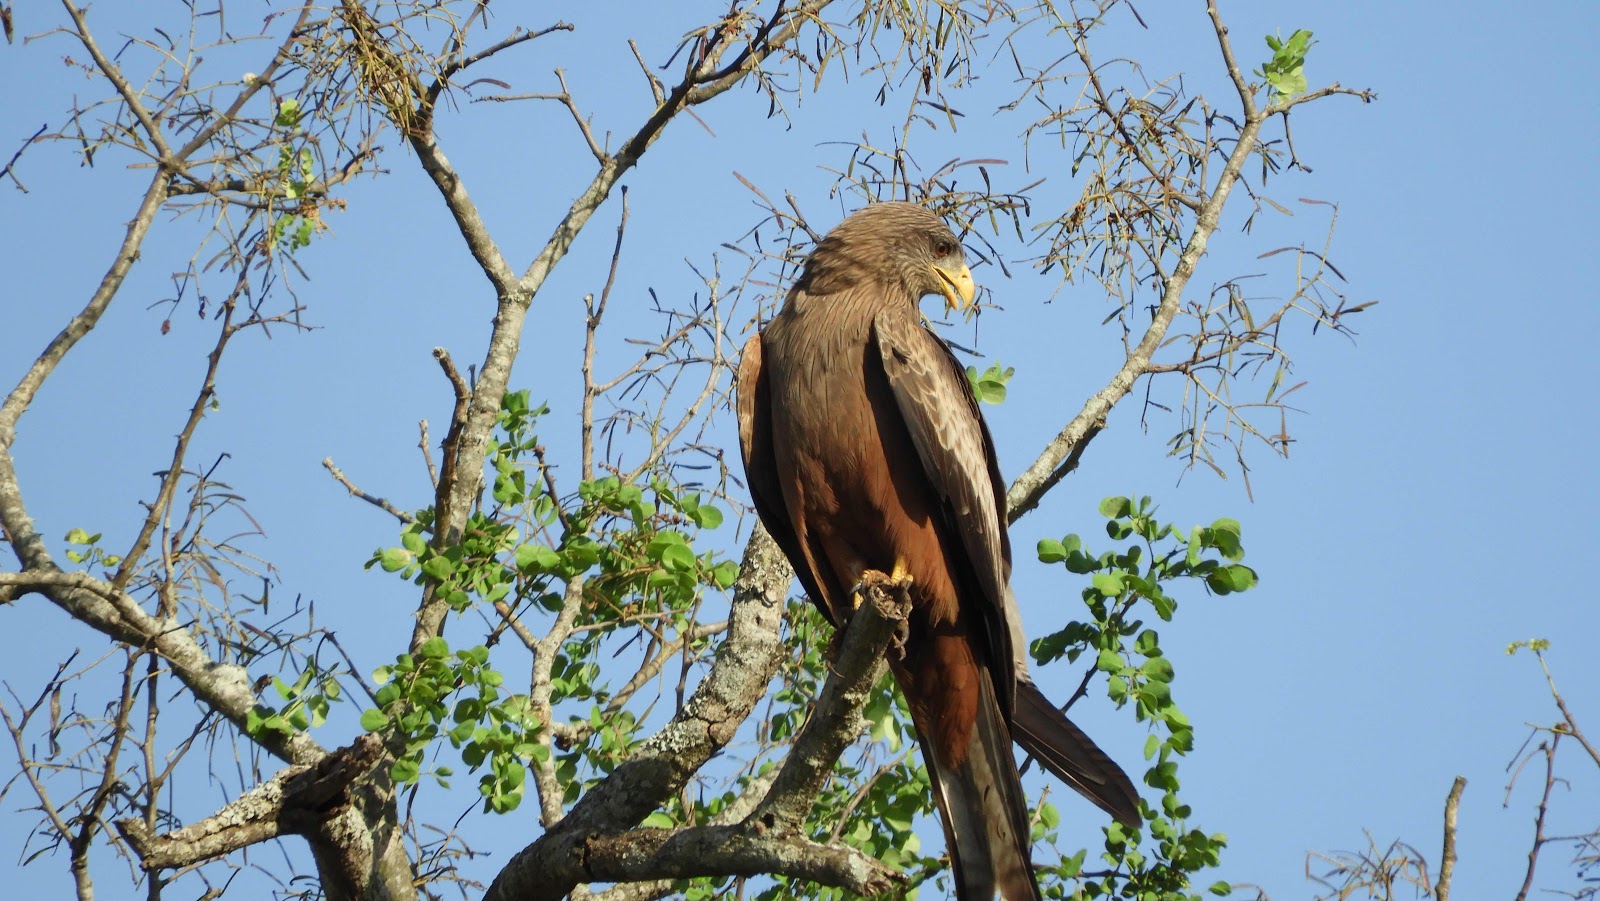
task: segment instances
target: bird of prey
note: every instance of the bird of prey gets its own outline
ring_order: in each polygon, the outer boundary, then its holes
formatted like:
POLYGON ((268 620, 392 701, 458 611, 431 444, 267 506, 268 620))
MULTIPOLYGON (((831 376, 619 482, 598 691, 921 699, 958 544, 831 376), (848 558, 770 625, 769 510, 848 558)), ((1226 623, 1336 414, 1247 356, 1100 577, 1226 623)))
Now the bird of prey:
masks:
POLYGON ((1122 770, 1040 693, 1027 676, 1015 604, 1009 593, 1010 556, 1004 495, 993 444, 963 370, 942 340, 924 326, 917 304, 924 295, 941 295, 951 307, 969 307, 976 289, 958 239, 934 213, 910 203, 876 203, 853 214, 819 241, 777 315, 745 345, 738 375, 739 432, 749 486, 758 515, 789 559, 808 595, 836 628, 849 620, 864 573, 875 570, 907 583, 912 605, 902 654, 890 654, 891 670, 907 699, 940 810, 959 899, 1037 899, 1026 803, 1011 745, 1014 739, 1052 771, 1125 824, 1139 825, 1138 794, 1122 770))

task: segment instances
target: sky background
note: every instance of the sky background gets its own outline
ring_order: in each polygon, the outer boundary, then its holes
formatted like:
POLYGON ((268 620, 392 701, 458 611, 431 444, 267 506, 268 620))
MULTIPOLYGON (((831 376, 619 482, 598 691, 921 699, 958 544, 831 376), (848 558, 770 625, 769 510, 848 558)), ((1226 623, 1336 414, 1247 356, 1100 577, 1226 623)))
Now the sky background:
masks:
MULTIPOLYGON (((1327 220, 1294 197, 1339 203, 1333 252, 1352 302, 1380 301, 1354 320, 1355 341, 1292 325, 1298 391, 1290 460, 1252 452, 1251 489, 1164 456, 1171 418, 1141 428, 1136 396, 1120 406, 1076 473, 1013 530, 1026 629, 1040 635, 1071 616, 1079 585, 1026 554, 1040 537, 1097 533, 1101 496, 1146 493, 1180 526, 1236 517, 1261 587, 1237 597, 1188 594, 1163 640, 1178 669, 1174 696, 1197 725, 1197 748, 1182 770, 1199 827, 1230 836, 1218 878, 1260 885, 1277 900, 1312 896, 1304 855, 1406 839, 1436 865, 1443 801, 1454 775, 1470 780, 1461 804, 1456 898, 1510 898, 1521 883, 1536 797, 1529 785, 1506 798, 1507 770, 1533 723, 1557 716, 1535 661, 1504 654, 1511 641, 1549 637, 1553 671, 1580 722, 1600 723, 1600 661, 1587 646, 1600 628, 1589 589, 1598 483, 1592 463, 1598 303, 1586 265, 1593 256, 1600 116, 1586 89, 1599 78, 1600 5, 1572 2, 1534 5, 1232 2, 1223 7, 1243 63, 1260 64, 1264 32, 1315 31, 1308 80, 1377 90, 1376 104, 1332 97, 1294 113, 1294 143, 1313 172, 1288 174, 1268 188, 1297 212, 1241 235, 1238 203, 1190 286, 1195 297, 1236 274, 1276 272, 1252 290, 1277 297, 1292 283, 1255 256, 1276 246, 1321 240, 1327 220)), ((365 489, 411 509, 427 503, 415 423, 427 417, 442 437, 449 398, 429 351, 444 345, 462 365, 480 357, 493 299, 412 158, 389 137, 381 162, 394 174, 350 186, 348 209, 302 258, 313 279, 297 289, 316 331, 243 337, 223 368, 219 410, 205 419, 191 461, 231 454, 219 476, 243 496, 266 535, 251 547, 279 566, 278 596, 302 595, 368 669, 391 659, 410 634, 411 587, 361 566, 374 548, 396 543, 393 521, 346 495, 320 466, 329 455, 365 489)), ((193 222, 161 222, 116 304, 53 376, 22 421, 14 449, 31 513, 51 540, 82 526, 125 548, 195 390, 215 332, 185 307, 162 336, 171 283, 196 235, 193 222)), ((762 118, 766 100, 739 90, 674 125, 626 181, 632 213, 611 334, 654 334, 646 289, 671 298, 703 288, 693 272, 760 218, 735 170, 773 196, 792 191, 820 231, 858 203, 828 197, 843 140, 885 137, 904 105, 874 106, 878 78, 863 74, 791 106, 792 124, 762 118)), ((0 383, 9 388, 98 282, 148 176, 112 153, 88 170, 61 144, 32 148, 16 170, 30 191, 1 190, 0 383)), ((1120 346, 1099 288, 1036 277, 1024 266, 974 270, 1000 307, 951 335, 1018 370, 1005 405, 985 408, 1010 479, 1120 364, 1120 346)), ((498 3, 494 34, 563 17, 579 27, 502 57, 478 72, 524 91, 553 91, 556 65, 601 130, 629 133, 648 101, 625 38, 657 63, 718 4, 600 4, 570 9, 498 3)), ((523 269, 593 165, 563 109, 478 103, 445 117, 442 141, 516 269, 523 269)), ((582 295, 601 287, 620 208, 612 200, 539 295, 513 381, 573 421, 582 295)), ((996 184, 1016 188, 1044 175, 1046 199, 1080 191, 1063 153, 1021 154, 1022 117, 988 113, 1017 93, 1009 64, 994 64, 962 102, 960 130, 926 135, 921 162, 997 157, 996 184)), ((0 50, 0 76, 9 86, 0 149, 6 155, 90 87, 60 59, 77 51, 61 38, 21 41, 55 26, 57 11, 17 6, 17 42, 0 50)), ((1100 35, 1099 58, 1137 58, 1152 81, 1183 71, 1189 89, 1229 103, 1203 3, 1140 4, 1148 31, 1122 20, 1100 35)), ((105 643, 36 596, 0 610, 0 629, 13 638, 0 678, 21 696, 33 696, 66 651, 98 653, 105 643)), ((1097 689, 1073 714, 1129 771, 1142 770, 1143 731, 1097 689)), ((1592 830, 1600 780, 1571 756, 1548 833, 1592 830)), ((537 833, 533 803, 474 838, 493 855, 475 866, 484 877, 537 833)), ((20 897, 62 897, 71 890, 63 856, 22 866, 11 884, 20 897)), ((32 796, 14 789, 0 814, 1 853, 20 864, 32 796)), ((1098 848, 1100 816, 1089 804, 1059 797, 1077 842, 1098 848)), ((134 897, 123 865, 103 855, 96 870, 101 898, 134 897)), ((1562 848, 1548 849, 1541 887, 1576 891, 1562 848)), ((89 20, 109 46, 127 9, 100 3, 89 20)), ((194 817, 224 801, 221 786, 195 790, 194 817)), ((1051 669, 1048 691, 1065 696, 1078 671, 1051 669)), ((318 740, 336 747, 354 733, 329 725, 318 740)), ((600 365, 626 360, 614 343, 600 365)), ((1040 61, 1070 49, 1039 45, 1040 61)))

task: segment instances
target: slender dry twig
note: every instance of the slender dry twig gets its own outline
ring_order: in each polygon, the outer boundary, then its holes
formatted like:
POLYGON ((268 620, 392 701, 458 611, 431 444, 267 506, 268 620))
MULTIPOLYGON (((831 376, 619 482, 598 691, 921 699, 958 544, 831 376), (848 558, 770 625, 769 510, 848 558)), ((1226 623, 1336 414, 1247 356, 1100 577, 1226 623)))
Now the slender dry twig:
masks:
POLYGON ((390 514, 403 523, 410 524, 416 522, 416 518, 410 513, 399 509, 386 499, 368 494, 352 483, 339 467, 335 465, 331 457, 324 457, 323 465, 334 479, 347 489, 350 494, 390 514))
POLYGON ((43 135, 45 134, 49 127, 48 122, 31 136, 22 142, 18 149, 8 161, 4 167, 0 169, 0 176, 10 177, 18 189, 24 193, 28 193, 28 189, 18 176, 15 167, 25 151, 43 135))
POLYGON ((1540 853, 1550 839, 1544 832, 1551 794, 1557 781, 1555 774, 1555 756, 1563 734, 1557 731, 1549 741, 1542 741, 1529 756, 1537 755, 1544 759, 1544 780, 1540 799, 1534 819, 1533 837, 1529 847, 1524 880, 1516 896, 1516 901, 1525 901, 1532 889, 1540 853))

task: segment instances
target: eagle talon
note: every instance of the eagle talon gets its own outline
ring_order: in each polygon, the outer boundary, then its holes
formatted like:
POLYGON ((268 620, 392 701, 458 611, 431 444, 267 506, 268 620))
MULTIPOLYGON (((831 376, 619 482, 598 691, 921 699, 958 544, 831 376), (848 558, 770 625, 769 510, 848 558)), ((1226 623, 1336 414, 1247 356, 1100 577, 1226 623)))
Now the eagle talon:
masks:
POLYGON ((862 579, 857 581, 849 590, 850 607, 852 612, 858 611, 863 603, 867 586, 864 574, 862 579))
POLYGON ((909 619, 903 617, 895 620, 891 635, 889 648, 898 662, 905 662, 907 658, 907 647, 910 637, 909 619))

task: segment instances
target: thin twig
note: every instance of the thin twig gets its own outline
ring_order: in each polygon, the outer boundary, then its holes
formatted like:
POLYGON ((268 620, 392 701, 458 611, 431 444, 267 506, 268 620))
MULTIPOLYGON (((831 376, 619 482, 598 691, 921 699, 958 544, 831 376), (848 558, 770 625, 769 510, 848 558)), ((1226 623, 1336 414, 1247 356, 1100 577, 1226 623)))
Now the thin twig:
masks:
POLYGON ((401 510, 385 499, 371 495, 360 489, 349 480, 340 468, 335 465, 331 457, 327 457, 322 461, 323 465, 338 482, 347 489, 350 494, 363 500, 387 512, 406 524, 416 523, 415 517, 407 511, 401 510))
POLYGON ((418 446, 422 453, 429 478, 429 485, 436 490, 439 482, 439 475, 433 457, 428 422, 425 418, 419 421, 419 442, 418 446))
POLYGON ((187 420, 179 434, 169 467, 163 475, 156 499, 151 505, 139 532, 112 579, 112 584, 123 591, 143 560, 154 532, 167 516, 178 485, 184 473, 184 463, 190 443, 216 393, 217 377, 225 349, 236 330, 233 322, 236 306, 231 299, 223 304, 223 318, 216 343, 207 358, 207 365, 201 385, 191 406, 187 420))
POLYGON ((0 176, 9 176, 23 193, 28 193, 28 189, 16 174, 15 165, 26 150, 45 133, 49 126, 47 122, 30 137, 24 141, 6 164, 0 171, 0 176))
POLYGON ((1545 764, 1545 776, 1543 788, 1535 818, 1533 840, 1527 855, 1528 860, 1523 883, 1516 897, 1516 901, 1526 901, 1532 887, 1540 852, 1548 840, 1544 830, 1551 795, 1556 782, 1554 771, 1555 752, 1563 733, 1556 732, 1549 742, 1541 742, 1535 752, 1543 756, 1545 764))

